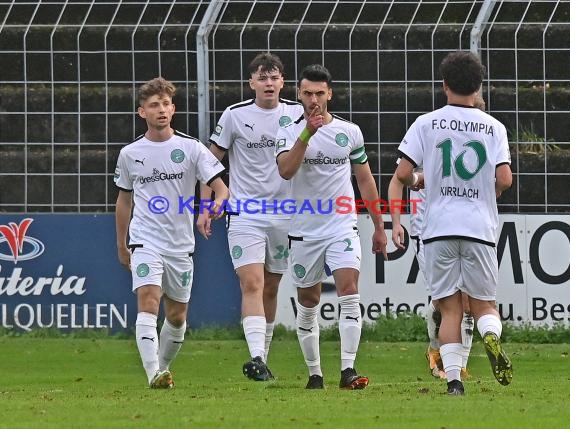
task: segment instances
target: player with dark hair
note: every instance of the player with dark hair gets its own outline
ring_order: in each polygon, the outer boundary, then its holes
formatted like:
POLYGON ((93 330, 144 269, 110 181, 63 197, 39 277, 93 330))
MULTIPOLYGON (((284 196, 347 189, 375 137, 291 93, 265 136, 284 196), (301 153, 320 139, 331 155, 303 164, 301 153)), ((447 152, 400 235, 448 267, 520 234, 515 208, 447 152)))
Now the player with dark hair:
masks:
MULTIPOLYGON (((363 389, 368 385, 369 379, 355 371, 355 361, 360 339, 362 323, 358 285, 361 255, 360 239, 358 234, 356 213, 344 214, 337 212, 336 202, 339 197, 355 198, 351 180, 353 170, 363 200, 374 201, 378 199, 378 191, 368 163, 362 132, 358 126, 335 115, 328 111, 328 102, 332 99, 331 75, 323 65, 314 64, 304 68, 299 77, 298 88, 298 97, 304 108, 304 115, 279 131, 277 146, 277 161, 280 175, 291 182, 293 199, 299 202, 309 202, 312 207, 318 207, 320 202, 331 202, 332 206, 328 213, 298 212, 293 215, 289 231, 290 254, 289 269, 296 287, 298 300, 296 322, 298 339, 310 374, 306 389, 323 389, 324 383, 320 362, 319 331, 317 316, 321 292, 321 282, 326 278, 325 265, 330 269, 334 278, 340 305, 339 328, 341 352, 341 373, 339 387, 343 389, 363 389)), ((372 252, 386 254, 387 239, 381 216, 369 209, 374 226, 372 241, 372 252)))
POLYGON ((498 263, 495 245, 499 223, 496 198, 511 185, 510 154, 505 126, 497 120, 474 106, 485 70, 479 59, 470 52, 458 51, 447 55, 439 66, 448 105, 421 116, 412 124, 399 147, 401 160, 394 175, 405 186, 426 187, 425 216, 422 224, 421 237, 424 244, 426 276, 430 294, 440 309, 442 317, 439 335, 441 357, 448 382, 448 395, 464 395, 464 387, 461 380, 462 350, 460 326, 464 314, 460 290, 468 295, 470 308, 483 341, 495 378, 503 385, 510 384, 513 374, 512 365, 500 341, 502 326, 496 307, 496 293, 498 281, 498 263), (414 172, 415 167, 423 167, 423 173, 414 172))
MULTIPOLYGON (((239 278, 242 296, 242 325, 251 358, 243 366, 243 372, 248 378, 258 381, 271 380, 273 376, 266 363, 273 334, 277 303, 277 293, 281 278, 287 267, 287 231, 291 215, 278 211, 279 202, 288 199, 290 195, 290 185, 278 175, 274 154, 277 130, 302 115, 302 107, 299 103, 280 98, 280 92, 284 86, 283 65, 278 56, 270 53, 261 53, 252 60, 248 67, 250 75, 249 84, 256 97, 227 107, 222 114, 210 138, 210 150, 221 161, 228 152, 230 197, 227 220, 229 249, 234 268, 239 278)), ((206 239, 211 234, 208 217, 204 215, 198 219, 198 229, 206 239)), ((210 190, 203 186, 201 192, 203 198, 209 198, 210 190)))

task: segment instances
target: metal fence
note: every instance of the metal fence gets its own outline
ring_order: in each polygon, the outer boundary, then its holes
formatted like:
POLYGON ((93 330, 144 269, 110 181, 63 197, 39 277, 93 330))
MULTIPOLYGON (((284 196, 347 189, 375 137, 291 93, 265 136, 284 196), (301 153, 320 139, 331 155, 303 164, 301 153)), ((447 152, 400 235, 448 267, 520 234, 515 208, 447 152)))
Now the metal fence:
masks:
POLYGON ((506 123, 512 145, 515 184, 499 201, 502 212, 531 212, 570 211, 570 193, 567 189, 570 142, 565 125, 570 121, 570 27, 570 1, 404 1, 301 0, 159 1, 0 1, 0 154, 0 210, 17 212, 28 211, 67 212, 113 211, 116 192, 111 181, 118 150, 144 129, 144 123, 135 116, 135 89, 146 80, 160 74, 177 84, 175 127, 205 140, 225 106, 250 97, 246 65, 258 52, 271 50, 283 59, 286 69, 285 97, 295 98, 296 75, 305 64, 319 62, 331 70, 334 80, 331 110, 362 126, 372 170, 384 196, 394 168, 395 150, 410 123, 419 115, 445 103, 436 66, 447 52, 459 49, 478 51, 489 72, 482 88, 488 112, 506 123))

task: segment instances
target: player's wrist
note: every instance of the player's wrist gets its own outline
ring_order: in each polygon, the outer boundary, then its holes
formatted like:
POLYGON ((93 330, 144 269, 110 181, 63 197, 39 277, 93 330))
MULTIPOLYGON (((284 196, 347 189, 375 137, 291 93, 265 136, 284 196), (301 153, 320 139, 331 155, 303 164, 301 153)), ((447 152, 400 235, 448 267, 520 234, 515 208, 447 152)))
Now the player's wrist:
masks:
POLYGON ((297 139, 307 146, 309 145, 309 141, 312 136, 311 132, 306 128, 305 127, 297 139))
POLYGON ((419 176, 418 174, 414 172, 412 175, 413 179, 412 181, 412 185, 411 185, 412 187, 416 186, 419 181, 419 176))

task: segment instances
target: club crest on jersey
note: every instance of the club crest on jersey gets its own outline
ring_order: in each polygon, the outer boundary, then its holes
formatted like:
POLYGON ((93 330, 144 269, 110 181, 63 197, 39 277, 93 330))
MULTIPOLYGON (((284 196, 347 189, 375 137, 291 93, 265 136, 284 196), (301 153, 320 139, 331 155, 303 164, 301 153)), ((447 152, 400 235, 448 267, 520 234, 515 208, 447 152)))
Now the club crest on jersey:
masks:
POLYGON ((183 151, 179 149, 174 149, 171 153, 171 155, 170 156, 172 161, 176 163, 180 163, 185 159, 185 155, 183 151))
POLYGON ((280 117, 279 122, 280 127, 285 127, 292 123, 292 119, 288 116, 285 115, 280 117))
POLYGON ((345 133, 340 133, 335 136, 335 141, 340 147, 344 147, 348 145, 349 140, 345 133))
POLYGON ((223 127, 221 125, 217 124, 213 132, 213 134, 214 134, 218 136, 220 136, 223 129, 223 127))

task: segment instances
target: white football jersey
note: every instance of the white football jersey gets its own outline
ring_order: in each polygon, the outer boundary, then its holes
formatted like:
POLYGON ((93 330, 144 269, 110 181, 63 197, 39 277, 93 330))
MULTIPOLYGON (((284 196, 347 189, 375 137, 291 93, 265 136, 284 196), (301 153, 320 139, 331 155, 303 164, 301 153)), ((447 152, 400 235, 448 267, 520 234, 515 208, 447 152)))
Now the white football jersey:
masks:
MULTIPOLYGON (((290 181, 292 186, 292 199, 295 200, 296 211, 292 218, 289 235, 302 238, 306 240, 317 240, 334 236, 356 228, 357 218, 355 211, 354 191, 351 180, 352 171, 350 163, 363 164, 367 162, 362 132, 358 126, 333 114, 333 120, 320 128, 312 137, 306 150, 304 159, 299 169, 290 181)), ((292 124, 279 130, 276 156, 290 150, 306 125, 306 118, 300 118, 292 124)))
POLYGON ((281 126, 286 126, 303 115, 303 107, 299 103, 283 99, 279 100, 278 106, 272 109, 266 109, 259 107, 253 99, 228 106, 224 111, 209 140, 219 147, 228 151, 229 161, 229 186, 230 192, 229 211, 245 216, 251 215, 256 216, 261 213, 276 214, 270 207, 278 206, 280 202, 290 197, 290 184, 279 176, 274 156, 277 131, 281 126), (243 205, 248 202, 246 212, 243 205))
POLYGON ((153 142, 142 136, 130 144, 122 148, 119 155, 114 178, 115 183, 120 189, 133 192, 134 207, 133 214, 129 227, 129 245, 141 244, 164 254, 173 254, 190 253, 194 251, 194 236, 193 232, 194 214, 194 197, 197 180, 207 184, 223 174, 223 166, 199 140, 176 131, 171 138, 163 142, 153 142))
POLYGON ((410 190, 410 200, 415 200, 415 205, 409 204, 410 216, 410 232, 409 232, 412 237, 419 237, 421 234, 423 221, 425 210, 425 200, 426 196, 425 189, 420 189, 422 190, 416 191, 410 190), (413 211, 415 208, 415 214, 413 211))
POLYGON ((424 171, 426 198, 425 214, 421 235, 423 241, 427 242, 446 237, 465 238, 491 245, 495 244, 499 224, 495 190, 495 168, 502 164, 511 164, 506 129, 502 123, 479 109, 465 106, 447 105, 442 108, 418 117, 409 129, 399 147, 400 153, 416 166, 423 166, 424 171))

